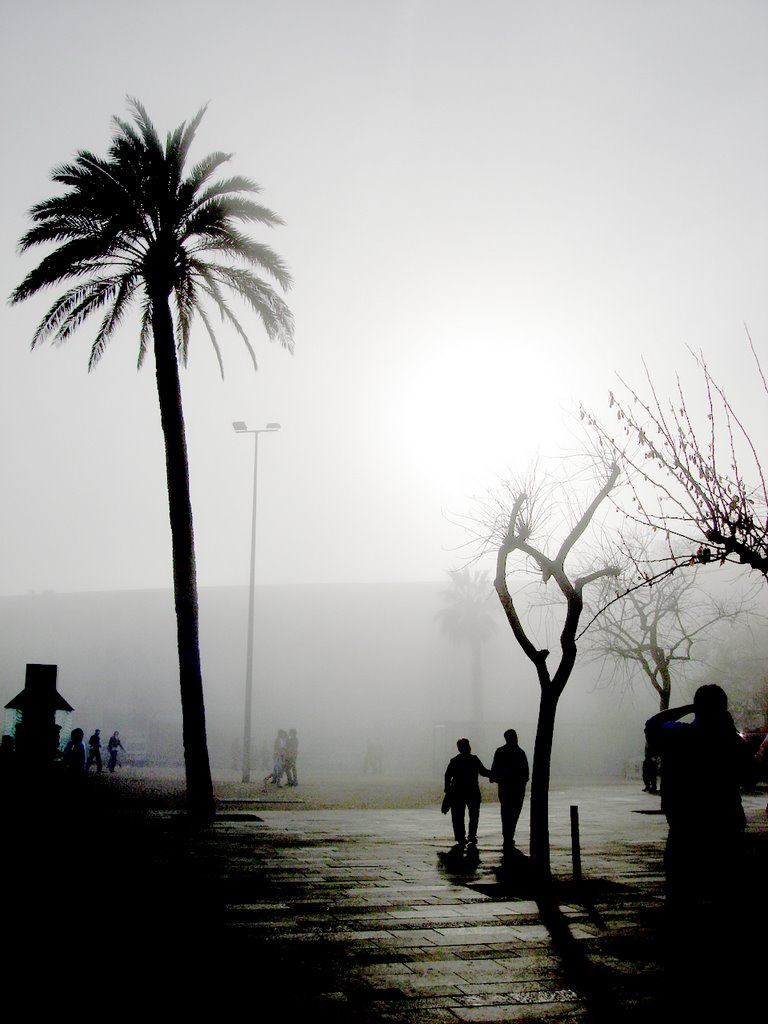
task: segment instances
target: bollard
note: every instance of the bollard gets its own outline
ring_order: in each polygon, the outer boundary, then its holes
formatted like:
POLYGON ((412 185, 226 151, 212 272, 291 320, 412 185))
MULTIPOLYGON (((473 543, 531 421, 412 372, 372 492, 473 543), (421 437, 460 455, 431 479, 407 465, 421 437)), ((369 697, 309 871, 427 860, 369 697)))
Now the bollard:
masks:
POLYGON ((577 805, 570 805, 570 811, 571 833, 572 859, 573 865, 573 879, 575 883, 581 883, 581 859, 580 848, 579 825, 579 814, 577 805))

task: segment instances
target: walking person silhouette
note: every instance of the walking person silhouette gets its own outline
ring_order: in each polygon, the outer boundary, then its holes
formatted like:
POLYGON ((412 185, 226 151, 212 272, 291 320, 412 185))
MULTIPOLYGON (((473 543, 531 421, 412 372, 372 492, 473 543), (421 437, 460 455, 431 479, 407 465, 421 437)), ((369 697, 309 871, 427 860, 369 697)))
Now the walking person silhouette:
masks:
POLYGON ((495 751, 491 769, 491 781, 497 782, 501 816, 504 852, 510 852, 515 846, 515 832, 524 801, 526 788, 529 777, 529 768, 527 756, 518 743, 517 731, 509 729, 504 732, 505 744, 495 751))
POLYGON ((450 808, 454 835, 457 845, 464 846, 467 841, 471 844, 476 844, 481 798, 479 783, 479 775, 491 778, 491 772, 484 766, 479 758, 471 753, 470 741, 466 738, 462 738, 457 741, 458 754, 450 760, 445 773, 445 791, 450 800, 450 808), (465 828, 465 815, 468 811, 468 837, 465 828))

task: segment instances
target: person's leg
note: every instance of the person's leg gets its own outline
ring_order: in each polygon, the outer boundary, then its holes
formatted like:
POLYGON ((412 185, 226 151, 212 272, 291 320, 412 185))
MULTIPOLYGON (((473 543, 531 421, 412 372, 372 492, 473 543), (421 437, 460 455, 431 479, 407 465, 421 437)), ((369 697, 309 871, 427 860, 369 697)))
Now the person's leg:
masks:
POLYGON ((525 792, 524 788, 517 787, 510 792, 505 794, 502 804, 502 827, 504 847, 511 850, 515 845, 515 832, 524 801, 525 792))
POLYGON ((469 842, 476 842, 479 818, 480 804, 480 800, 474 800, 468 802, 469 818, 468 838, 469 842))
POLYGON ((465 829, 465 802, 455 797, 451 806, 451 816, 454 835, 457 844, 463 844, 466 838, 465 829))

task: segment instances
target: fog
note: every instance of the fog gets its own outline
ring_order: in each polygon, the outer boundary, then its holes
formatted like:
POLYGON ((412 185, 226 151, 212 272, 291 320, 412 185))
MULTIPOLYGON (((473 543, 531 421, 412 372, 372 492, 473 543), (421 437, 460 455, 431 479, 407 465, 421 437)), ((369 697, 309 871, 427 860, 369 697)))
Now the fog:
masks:
MULTIPOLYGON (((314 0, 135 3, 37 2, 5 5, 0 45, 6 163, 1 201, 0 281, 7 296, 33 264, 13 253, 32 205, 55 192, 48 173, 80 149, 106 151, 112 115, 126 116, 126 94, 143 101, 162 135, 209 102, 191 158, 220 149, 234 152, 230 170, 260 182, 263 201, 287 222, 265 239, 287 260, 296 284, 288 298, 297 323, 295 357, 269 345, 258 322, 244 318, 260 364, 256 374, 238 337, 221 332, 225 380, 201 324, 193 335, 183 381, 201 608, 201 640, 212 755, 222 769, 236 762, 241 723, 254 439, 234 434, 232 421, 283 426, 259 442, 255 728, 262 749, 279 728, 298 728, 305 762, 359 767, 368 741, 380 737, 390 763, 432 772, 460 732, 470 732, 467 652, 442 638, 434 621, 445 572, 465 562, 463 519, 475 497, 538 457, 552 461, 580 443, 571 414, 579 402, 604 410, 617 373, 640 383, 645 359, 663 395, 693 375, 689 346, 702 351, 757 438, 766 427, 742 325, 766 352, 768 254, 766 6, 755 0, 634 4, 432 0, 314 0)), ((22 687, 25 662, 58 663, 61 691, 92 726, 141 730, 150 719, 168 758, 178 746, 179 707, 164 455, 152 366, 136 374, 138 322, 129 316, 94 373, 85 372, 96 324, 83 327, 65 346, 28 352, 33 330, 54 295, 0 309, 1 683, 6 701, 22 687)), ((598 668, 579 664, 564 696, 558 726, 556 771, 619 770, 640 751, 638 727, 654 707, 651 693, 623 701, 594 687, 598 668)), ((538 691, 532 674, 502 620, 485 653, 487 735, 474 748, 488 756, 510 723, 531 749, 538 691)))
MULTIPOLYGON (((269 757, 277 728, 297 728, 300 740, 300 767, 306 771, 361 776, 368 744, 381 744, 384 776, 438 777, 443 770, 459 736, 468 734, 477 753, 489 760, 505 728, 517 727, 522 745, 532 751, 538 703, 538 685, 530 664, 520 653, 495 602, 488 607, 500 627, 484 647, 483 722, 472 720, 469 650, 441 635, 436 618, 445 584, 290 586, 257 589, 254 691, 254 768, 260 767, 262 754, 269 757)), ((172 595, 164 590, 68 595, 47 594, 0 599, 0 621, 7 639, 0 661, 3 704, 22 688, 26 660, 59 664, 59 691, 75 708, 73 722, 108 734, 118 728, 129 752, 164 765, 181 764, 181 728, 172 595)), ((642 723, 654 709, 653 695, 638 686, 635 698, 594 688, 598 670, 593 666, 575 673, 561 705, 554 773, 620 777, 642 753, 642 723)), ((203 589, 201 603, 203 664, 212 761, 222 775, 239 768, 243 721, 247 587, 203 589)))

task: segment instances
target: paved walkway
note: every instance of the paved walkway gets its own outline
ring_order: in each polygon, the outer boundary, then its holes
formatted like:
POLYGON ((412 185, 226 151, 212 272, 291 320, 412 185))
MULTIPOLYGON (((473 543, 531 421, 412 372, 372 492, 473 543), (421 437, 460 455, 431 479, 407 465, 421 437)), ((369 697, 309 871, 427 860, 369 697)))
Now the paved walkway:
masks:
MULTIPOLYGON (((53 943, 47 947, 37 926, 24 952, 55 956, 71 975, 77 970, 84 997, 97 976, 115 990, 173 978, 171 1006, 198 1005, 212 994, 218 1012, 235 1013, 243 998, 283 1022, 456 1021, 641 1022, 673 1009, 691 1010, 691 1000, 743 1010, 761 984, 742 936, 746 907, 740 897, 731 916, 702 919, 671 935, 662 895, 662 855, 666 826, 655 799, 630 783, 553 792, 550 814, 557 903, 545 907, 533 900, 524 857, 502 859, 496 807, 484 807, 477 852, 452 852, 449 819, 435 810, 287 810, 240 803, 225 805, 213 826, 192 832, 176 812, 115 816, 99 824, 101 854, 90 862, 62 854, 63 891, 53 943), (569 807, 580 807, 583 882, 572 881, 569 807), (73 906, 82 949, 61 951, 73 906), (266 1011, 266 999, 280 999, 280 1011, 266 1011), (97 934, 88 930, 92 915, 99 919, 97 934)), ((745 887, 761 916, 768 827, 763 795, 744 798, 750 824, 745 887)), ((51 877, 39 887, 33 913, 39 923, 59 890, 51 877)), ((519 846, 527 850, 527 829, 520 827, 519 846)), ((39 882, 42 863, 33 870, 39 882)))
MULTIPOLYGON (((524 857, 503 860, 495 808, 486 807, 476 852, 452 853, 449 820, 437 811, 258 811, 263 823, 221 820, 193 844, 197 879, 207 879, 219 907, 218 928, 225 962, 250 963, 264 985, 282 981, 285 1006, 300 1019, 423 1021, 637 1021, 654 1019, 679 993, 670 978, 662 879, 662 852, 667 829, 656 800, 631 784, 553 792, 551 812, 554 873, 560 878, 557 909, 540 907, 532 897, 524 857), (570 804, 579 806, 583 884, 572 883, 570 804)), ((752 837, 765 836, 764 797, 747 797, 752 837)), ((719 998, 737 979, 726 975, 723 957, 708 994, 719 998)), ((713 924, 709 939, 720 944, 734 940, 713 924)), ((706 971, 699 947, 689 951, 698 971, 706 971)), ((684 1004, 691 979, 686 976, 680 999, 684 1004)), ((518 836, 522 849, 528 849, 525 827, 518 836)), ((675 961, 689 963, 681 950, 675 961)))

